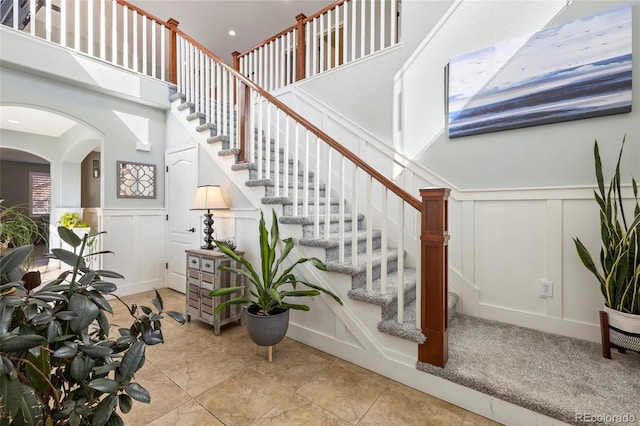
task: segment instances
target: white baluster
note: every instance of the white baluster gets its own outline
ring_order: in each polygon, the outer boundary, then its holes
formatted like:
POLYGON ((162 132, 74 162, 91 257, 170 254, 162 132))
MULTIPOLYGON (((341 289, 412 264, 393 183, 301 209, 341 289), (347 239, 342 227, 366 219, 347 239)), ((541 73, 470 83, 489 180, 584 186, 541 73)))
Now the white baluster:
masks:
POLYGON ((339 59, 340 59, 339 52, 340 54, 340 29, 339 20, 340 22, 339 15, 339 7, 334 8, 335 20, 335 36, 334 59, 334 68, 340 65, 339 59))
POLYGON ((386 9, 385 0, 379 0, 381 1, 380 8, 380 27, 378 33, 379 31, 380 37, 380 43, 379 47, 381 51, 383 49, 386 47, 385 42, 385 34, 387 29, 386 26, 386 9))
POLYGON ((101 60, 106 61, 106 9, 105 0, 100 0, 100 56, 101 60))
POLYGON ((343 26, 343 36, 342 63, 344 64, 348 63, 349 38, 351 28, 349 24, 348 16, 349 8, 352 3, 348 2, 344 3, 343 12, 343 20, 342 18, 343 26))
MULTIPOLYGON (((159 26, 153 23, 151 29, 151 36, 152 40, 151 42, 152 46, 151 55, 151 73, 152 77, 156 78, 157 76, 157 33, 159 26)), ((161 26, 160 29, 161 31, 161 26)))
POLYGON ((365 21, 366 23, 365 17, 366 17, 364 0, 359 0, 361 5, 360 10, 360 54, 358 58, 365 57, 366 35, 366 26, 365 21))
POLYGON ((147 75, 148 63, 147 65, 148 59, 148 55, 147 48, 148 44, 147 41, 148 37, 147 32, 147 21, 148 21, 146 17, 142 16, 142 47, 141 45, 142 51, 142 73, 147 75))
MULTIPOLYGON (((416 288, 415 286, 416 297, 415 301, 416 305, 416 328, 421 329, 421 312, 422 308, 421 301, 421 295, 422 289, 421 284, 421 268, 422 264, 420 255, 422 247, 421 246, 421 241, 419 237, 414 240, 414 247, 416 255, 415 269, 416 273, 416 288)), ((421 214, 415 211, 413 214, 415 218, 414 222, 415 226, 415 229, 420 230, 421 228, 421 214)), ((415 234, 419 234, 419 231, 413 233, 415 234)), ((403 234, 404 236, 404 229, 403 234)))
POLYGON ((263 139, 263 102, 261 94, 257 99, 258 105, 258 114, 257 121, 258 119, 257 133, 256 138, 257 136, 257 171, 258 169, 257 178, 259 179, 263 179, 263 144, 264 146, 263 139))
POLYGON ((370 3, 370 47, 369 54, 371 54, 375 52, 375 26, 376 28, 375 21, 375 8, 376 10, 375 4, 376 6, 375 0, 371 0, 370 3))
POLYGON ((132 45, 132 70, 137 71, 139 70, 138 49, 138 13, 134 10, 132 13, 132 36, 133 40, 132 45))
MULTIPOLYGON (((162 26, 160 28, 161 45, 160 49, 161 59, 160 67, 161 75, 161 80, 166 81, 166 67, 167 69, 166 60, 166 38, 169 31, 164 28, 166 27, 162 26)), ((178 61, 176 65, 177 69, 180 70, 182 62, 178 61)))
MULTIPOLYGON (((80 36, 81 32, 80 23, 80 0, 74 0, 74 27, 73 32, 74 36, 74 49, 78 51, 80 48, 80 36)), ((32 15, 30 16, 35 16, 34 10, 36 9, 32 8, 32 15)), ((35 20, 32 26, 32 32, 35 28, 35 20)), ((34 0, 31 0, 31 3, 34 4, 34 0)))
POLYGON ((177 55, 177 89, 178 93, 184 93, 184 80, 183 82, 184 74, 184 41, 182 37, 178 36, 177 39, 177 49, 176 47, 177 52, 176 57, 177 55))
POLYGON ((394 45, 398 43, 397 32, 397 18, 398 20, 396 5, 396 0, 391 0, 390 24, 391 28, 390 33, 390 45, 394 45))
POLYGON ((128 68, 129 59, 128 58, 128 15, 127 11, 128 9, 125 5, 122 10, 123 10, 122 17, 123 21, 122 26, 123 24, 123 67, 128 68))
POLYGON ((316 158, 314 181, 315 190, 314 193, 314 210, 313 214, 314 220, 314 231, 313 238, 320 238, 320 226, 319 222, 320 216, 319 200, 320 196, 319 182, 320 178, 319 177, 321 168, 320 167, 321 142, 320 138, 316 137, 316 152, 315 154, 316 158))
MULTIPOLYGON (((344 222, 345 213, 345 157, 340 154, 339 174, 338 178, 339 186, 338 194, 339 210, 338 232, 339 238, 339 251, 338 256, 340 264, 345 262, 345 250, 344 248, 345 240, 344 236, 345 232, 345 220, 344 222)), ((329 222, 325 226, 329 227, 329 222)))
POLYGON ((275 196, 278 197, 280 196, 280 172, 281 174, 279 157, 280 155, 279 151, 280 143, 280 110, 276 108, 275 115, 275 119, 276 125, 275 132, 274 163, 274 184, 275 196))
MULTIPOLYGON (((332 22, 331 15, 332 17, 331 11, 328 11, 326 15, 327 23, 326 38, 326 42, 322 42, 323 45, 326 45, 326 70, 330 70, 332 67, 332 56, 331 52, 332 42, 332 22)), ((325 39, 323 35, 323 40, 325 39)), ((324 35, 324 31, 323 34, 324 35)))
MULTIPOLYGON (((331 200, 332 178, 332 155, 333 149, 329 146, 327 146, 327 159, 325 165, 327 172, 325 184, 325 228, 324 237, 328 240, 330 236, 330 227, 329 227, 331 215, 331 200)), ((316 195, 317 198, 320 198, 319 195, 316 195)))
POLYGON ((270 151, 271 143, 271 105, 268 103, 266 103, 267 113, 265 126, 266 126, 265 154, 265 178, 269 179, 271 174, 271 167, 270 163, 271 159, 271 149, 270 151))
POLYGON ((14 31, 19 29, 19 25, 18 21, 19 17, 18 11, 19 13, 19 8, 18 1, 20 0, 13 0, 13 10, 12 8, 13 14, 13 18, 12 16, 13 23, 13 27, 14 31))
MULTIPOLYGON (((398 220, 398 256, 397 260, 398 280, 398 292, 397 296, 398 310, 398 323, 402 324, 404 321, 404 248, 405 244, 404 231, 404 219, 405 211, 404 213, 405 204, 402 200, 399 202, 400 210, 398 220)), ((416 289, 420 285, 419 280, 416 284, 416 289)), ((417 264, 421 261, 418 258, 417 264)), ((419 303, 417 299, 415 303, 419 303)))
POLYGON ((215 94, 216 102, 216 125, 218 134, 223 134, 221 130, 222 118, 222 68, 220 64, 216 64, 216 96, 215 94))
MULTIPOLYGON (((352 233, 357 233, 359 227, 358 224, 358 218, 359 192, 358 194, 359 186, 359 177, 358 168, 354 163, 353 167, 352 188, 352 233)), ((354 267, 357 263, 357 245, 352 244, 351 262, 354 267)))
MULTIPOLYGON (((30 34, 35 37, 36 29, 36 18, 35 20, 36 12, 36 4, 35 0, 30 0, 30 15, 32 18, 29 23, 30 27, 30 34)), ((78 0, 76 0, 76 9, 78 6, 78 0)), ((76 38, 79 38, 79 31, 77 31, 78 35, 77 34, 76 38)), ((78 29, 80 25, 76 25, 76 29, 78 29)), ((77 43, 76 45, 76 50, 77 48, 77 43)))
POLYGON ((325 49, 324 36, 325 32, 324 27, 324 23, 325 19, 321 16, 317 19, 319 19, 320 23, 319 38, 319 43, 320 47, 319 52, 320 55, 319 60, 319 73, 323 73, 326 69, 325 60, 325 49))
POLYGON ((94 21, 93 14, 93 1, 89 1, 87 4, 87 51, 88 55, 93 56, 93 25, 94 21))
MULTIPOLYGON (((367 291, 372 291, 373 271, 372 237, 373 227, 372 228, 373 220, 372 186, 372 177, 368 174, 366 177, 367 180, 366 199, 368 203, 366 225, 366 287, 367 291)), ((357 244, 357 239, 353 238, 354 244, 357 244)))
MULTIPOLYGON (((67 0, 60 0, 60 43, 62 47, 67 47, 67 41, 66 37, 67 33, 67 0)), ((16 25, 17 15, 17 10, 16 8, 17 0, 14 0, 14 25, 16 25)))
POLYGON ((300 144, 299 135, 299 129, 298 124, 294 121, 293 125, 295 134, 294 135, 294 143, 293 147, 294 151, 293 166, 293 177, 292 181, 293 195, 293 204, 298 207, 299 204, 299 187, 298 183, 299 167, 298 165, 299 161, 299 142, 300 144))
POLYGON ((213 101, 211 96, 212 64, 212 59, 205 55, 204 58, 205 62, 204 67, 204 76, 205 80, 203 98, 203 102, 205 118, 205 123, 212 123, 211 114, 211 102, 213 101))
POLYGON ((387 261, 386 261, 388 253, 387 238, 387 225, 389 220, 387 213, 387 203, 388 191, 383 185, 379 185, 382 191, 381 208, 381 246, 380 255, 382 260, 380 273, 381 285, 380 291, 382 294, 386 294, 387 288, 387 261))
POLYGON ((115 0, 111 0, 112 10, 111 35, 112 40, 111 43, 111 60, 113 64, 118 64, 118 42, 117 37, 118 33, 117 28, 117 21, 118 17, 117 8, 117 3, 115 0))
MULTIPOLYGON (((285 112, 284 117, 285 130, 284 147, 283 176, 283 196, 288 197, 289 195, 288 191, 289 183, 289 170, 290 146, 290 134, 289 121, 289 117, 285 112)), ((294 174, 292 177, 293 181, 295 182, 298 176, 294 174)), ((296 210, 298 206, 294 204, 296 210)), ((297 214, 297 210, 295 214, 293 215, 297 214)))
POLYGON ((46 39, 47 41, 51 41, 51 30, 52 26, 51 21, 51 0, 46 0, 45 7, 45 27, 46 39))
POLYGON ((309 194, 310 190, 309 185, 309 177, 310 173, 309 168, 310 168, 309 155, 309 142, 310 132, 305 129, 305 139, 304 158, 304 162, 305 166, 303 180, 303 216, 308 218, 309 214, 309 194))

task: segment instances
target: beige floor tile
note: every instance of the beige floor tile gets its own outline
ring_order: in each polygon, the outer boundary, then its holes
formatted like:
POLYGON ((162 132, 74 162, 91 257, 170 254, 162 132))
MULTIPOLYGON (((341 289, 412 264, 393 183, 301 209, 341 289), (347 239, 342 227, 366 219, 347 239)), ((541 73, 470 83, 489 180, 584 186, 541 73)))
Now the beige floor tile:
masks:
POLYGON ((148 390, 151 395, 151 402, 146 404, 134 401, 132 410, 127 414, 122 416, 126 425, 136 426, 145 425, 150 422, 161 417, 173 409, 188 401, 191 398, 181 388, 168 378, 163 372, 147 362, 141 370, 136 373, 134 381, 138 383, 148 390))
POLYGON ((329 426, 348 425, 350 424, 299 395, 293 394, 280 403, 255 423, 256 426, 275 425, 279 426, 284 425, 306 425, 311 426, 315 425, 322 426, 329 426))
POLYGON ((470 412, 466 412, 462 425, 463 426, 499 426, 502 424, 489 419, 470 412))
POLYGON ((246 371, 247 367, 243 364, 237 361, 218 357, 205 355, 198 358, 191 357, 172 367, 165 369, 164 373, 191 396, 194 397, 228 379, 246 371))
POLYGON ((359 423, 359 425, 406 425, 425 426, 432 425, 436 426, 461 425, 465 414, 464 410, 456 406, 406 386, 392 382, 385 390, 359 423))
POLYGON ((278 351, 273 353, 273 361, 269 363, 266 354, 266 348, 260 348, 260 356, 254 359, 250 367, 267 377, 268 379, 293 390, 297 390, 301 386, 310 381, 332 363, 334 358, 323 352, 319 351, 295 341, 287 339, 280 347, 278 351))
POLYGON ((262 377, 252 372, 237 375, 221 383, 200 395, 196 399, 199 403, 226 425, 245 425, 250 424, 261 417, 292 393, 290 390, 262 377))
POLYGON ((156 420, 148 424, 148 426, 205 426, 203 425, 211 426, 224 425, 199 404, 192 400, 191 400, 183 404, 156 420))
POLYGON ((297 393, 353 424, 360 420, 386 388, 387 379, 360 368, 351 368, 340 362, 335 361, 328 366, 311 381, 298 389, 297 393))

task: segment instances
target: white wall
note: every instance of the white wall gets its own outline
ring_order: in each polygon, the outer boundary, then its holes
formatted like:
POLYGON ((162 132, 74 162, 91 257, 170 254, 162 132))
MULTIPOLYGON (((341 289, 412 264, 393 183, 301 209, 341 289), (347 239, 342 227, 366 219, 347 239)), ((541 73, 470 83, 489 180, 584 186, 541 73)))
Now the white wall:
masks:
POLYGON ((167 84, 101 63, 85 56, 7 29, 2 27, 0 40, 1 56, 0 104, 22 106, 45 110, 70 118, 79 124, 57 138, 2 130, 2 146, 31 152, 51 161, 52 193, 52 212, 51 223, 55 225, 57 214, 80 209, 81 191, 81 162, 95 147, 100 147, 101 179, 101 208, 96 211, 98 230, 108 232, 102 239, 102 247, 115 253, 104 257, 104 267, 122 273, 127 279, 118 283, 121 294, 139 292, 155 287, 164 287, 164 163, 166 114, 169 107, 167 84), (117 197, 117 160, 157 164, 156 199, 126 199, 117 197))
MULTIPOLYGON (((596 254, 599 246, 598 214, 591 189, 595 182, 593 170, 593 140, 599 139, 607 181, 611 175, 623 135, 628 135, 622 166, 627 201, 631 202, 630 175, 640 177, 640 113, 636 104, 630 113, 473 136, 450 140, 445 131, 444 67, 451 57, 505 40, 588 15, 624 2, 577 0, 566 6, 564 1, 511 2, 466 0, 455 3, 435 31, 428 36, 396 76, 394 91, 398 110, 393 146, 411 161, 405 173, 414 175, 416 187, 433 184, 453 187, 450 205, 450 286, 462 294, 461 309, 465 313, 586 339, 599 341, 598 311, 603 302, 597 283, 578 260, 572 238, 578 236, 596 254), (546 299, 538 297, 538 283, 541 278, 553 281, 554 297, 546 299)), ((640 78, 640 46, 635 42, 633 79, 640 78)), ((636 35, 640 16, 640 2, 632 0, 636 35)), ((638 85, 634 85, 633 95, 635 105, 640 96, 638 85)))

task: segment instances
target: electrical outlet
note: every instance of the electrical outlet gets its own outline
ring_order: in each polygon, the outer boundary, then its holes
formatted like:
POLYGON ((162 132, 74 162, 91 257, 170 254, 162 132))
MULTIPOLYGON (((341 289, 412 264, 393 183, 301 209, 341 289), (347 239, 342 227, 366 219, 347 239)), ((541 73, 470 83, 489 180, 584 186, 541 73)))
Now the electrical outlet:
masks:
POLYGON ((538 293, 539 297, 545 298, 549 298, 553 297, 553 283, 550 281, 544 279, 540 279, 539 282, 539 289, 538 293))

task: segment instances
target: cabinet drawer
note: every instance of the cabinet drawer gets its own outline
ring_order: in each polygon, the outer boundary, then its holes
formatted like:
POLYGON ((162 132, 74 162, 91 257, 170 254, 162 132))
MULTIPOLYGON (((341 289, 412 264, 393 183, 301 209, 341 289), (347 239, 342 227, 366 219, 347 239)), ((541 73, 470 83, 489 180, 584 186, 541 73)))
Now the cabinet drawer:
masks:
POLYGON ((210 275, 202 274, 201 277, 200 285, 204 291, 206 289, 208 295, 208 292, 213 290, 215 287, 214 282, 215 284, 215 279, 213 275, 210 275))
POLYGON ((215 263, 213 260, 206 258, 201 258, 200 262, 200 267, 201 271, 205 272, 214 273, 215 271, 215 263))
POLYGON ((188 255, 188 260, 187 264, 188 268, 199 269, 200 269, 200 258, 196 256, 188 255))

